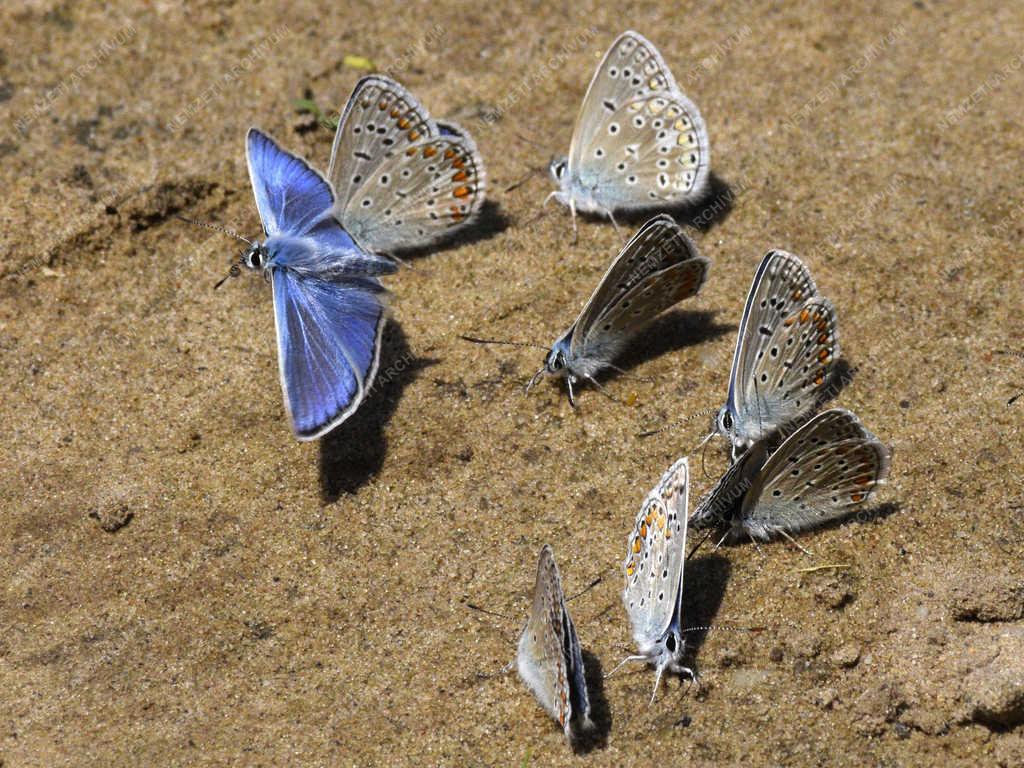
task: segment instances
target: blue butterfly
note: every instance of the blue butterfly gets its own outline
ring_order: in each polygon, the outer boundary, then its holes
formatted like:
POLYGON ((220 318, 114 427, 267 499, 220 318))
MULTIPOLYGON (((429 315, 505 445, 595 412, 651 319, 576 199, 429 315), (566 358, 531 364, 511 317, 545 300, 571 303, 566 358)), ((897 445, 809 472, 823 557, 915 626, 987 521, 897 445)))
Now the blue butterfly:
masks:
POLYGON ((242 256, 243 266, 263 273, 272 284, 281 382, 288 414, 296 437, 302 441, 318 438, 348 418, 365 398, 378 368, 380 341, 385 321, 384 290, 376 276, 395 272, 395 262, 360 249, 334 216, 335 195, 331 185, 302 159, 280 148, 271 138, 256 129, 249 129, 246 144, 249 173, 266 240, 252 243, 242 256))

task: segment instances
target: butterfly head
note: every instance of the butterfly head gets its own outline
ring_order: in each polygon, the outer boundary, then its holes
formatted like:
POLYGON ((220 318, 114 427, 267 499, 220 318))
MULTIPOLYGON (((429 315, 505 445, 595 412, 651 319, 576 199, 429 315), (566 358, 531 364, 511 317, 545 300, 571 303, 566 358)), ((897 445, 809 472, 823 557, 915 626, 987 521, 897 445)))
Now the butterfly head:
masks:
POLYGON ((641 644, 639 650, 649 664, 655 668, 656 674, 655 684, 651 700, 653 702, 663 675, 666 671, 675 674, 688 674, 692 677, 693 671, 680 663, 686 646, 678 627, 673 625, 662 638, 653 643, 641 644))
POLYGON ((549 353, 545 361, 545 370, 549 375, 556 376, 566 376, 568 371, 565 352, 556 346, 549 353))
POLYGON ((264 243, 257 242, 253 242, 243 253, 241 257, 241 264, 247 268, 254 271, 261 271, 266 267, 270 257, 269 251, 264 243))
POLYGON ((565 178, 567 173, 568 163, 567 158, 563 157, 554 157, 549 164, 549 173, 556 186, 563 187, 565 178))
POLYGON ((715 428, 719 435, 729 440, 730 442, 735 443, 737 439, 737 428, 735 416, 728 405, 724 405, 719 411, 716 418, 715 428))

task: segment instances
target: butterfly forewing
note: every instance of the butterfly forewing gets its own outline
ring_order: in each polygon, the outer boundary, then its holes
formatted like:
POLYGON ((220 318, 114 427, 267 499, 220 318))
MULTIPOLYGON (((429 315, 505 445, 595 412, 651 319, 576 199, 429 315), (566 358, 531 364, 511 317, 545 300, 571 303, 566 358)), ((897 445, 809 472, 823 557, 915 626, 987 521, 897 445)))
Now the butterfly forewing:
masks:
POLYGON ((675 463, 665 474, 659 483, 647 496, 636 519, 628 544, 627 554, 622 566, 625 579, 623 600, 632 625, 634 637, 640 645, 658 640, 669 627, 681 599, 687 527, 688 481, 688 461, 685 457, 675 463))
POLYGON ((711 261, 699 255, 695 245, 669 216, 662 215, 649 220, 626 245, 612 264, 582 312, 574 327, 572 346, 574 356, 611 360, 630 336, 672 305, 698 293, 706 277, 711 261))
POLYGON ((773 414, 765 411, 761 402, 749 400, 749 393, 756 391, 761 398, 768 399, 769 393, 763 390, 754 378, 756 365, 769 347, 771 338, 782 324, 792 316, 794 309, 799 308, 818 292, 809 271, 797 257, 779 250, 771 250, 763 257, 754 278, 741 319, 730 379, 728 403, 737 421, 736 428, 738 437, 745 440, 758 439, 766 433, 759 424, 774 422, 773 414))
POLYGON ((570 173, 578 169, 583 148, 588 145, 593 137, 607 123, 607 118, 628 102, 659 92, 672 92, 678 90, 668 68, 657 49, 643 36, 633 31, 627 31, 618 37, 612 44, 596 70, 584 99, 574 131, 569 157, 570 173))
POLYGON ((547 712, 559 722, 567 737, 572 738, 574 724, 586 727, 589 723, 589 703, 585 683, 581 652, 575 629, 567 610, 558 569, 550 546, 546 545, 541 549, 530 616, 518 643, 517 665, 520 676, 547 712))
POLYGON ((341 219, 356 240, 371 250, 385 252, 427 245, 450 233, 452 229, 469 222, 482 206, 485 196, 485 173, 481 157, 468 136, 452 134, 434 137, 385 153, 378 166, 368 172, 364 182, 353 192, 341 219))
POLYGON ((751 534, 764 538, 776 531, 782 530, 791 533, 807 529, 844 516, 854 507, 864 502, 887 477, 890 462, 888 449, 873 435, 863 427, 851 412, 833 408, 817 416, 791 435, 765 464, 747 495, 741 513, 741 523, 751 534))
POLYGON ((355 87, 337 127, 328 174, 337 196, 337 211, 344 213, 352 196, 388 152, 395 149, 403 149, 423 138, 431 137, 437 134, 427 112, 405 88, 386 77, 371 75, 360 80, 355 87))

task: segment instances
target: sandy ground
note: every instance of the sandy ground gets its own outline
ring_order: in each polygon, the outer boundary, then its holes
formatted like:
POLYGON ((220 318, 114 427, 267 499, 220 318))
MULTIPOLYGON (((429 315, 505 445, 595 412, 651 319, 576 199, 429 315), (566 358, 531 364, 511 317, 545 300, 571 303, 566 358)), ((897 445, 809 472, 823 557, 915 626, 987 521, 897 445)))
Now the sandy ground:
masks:
POLYGON ((1021 765, 1024 761, 1024 502, 1021 479, 1024 403, 1005 404, 1024 383, 1024 360, 996 352, 1024 349, 1022 307, 1024 12, 1017 3, 883 2, 868 4, 580 4, 559 13, 540 3, 196 3, 100 3, 6 2, 0 12, 0 174, 5 192, 0 231, 0 328, 3 456, 0 478, 0 765, 844 765, 1021 765), (360 56, 401 78, 437 116, 455 117, 472 130, 489 166, 493 203, 474 232, 389 279, 394 308, 377 390, 351 421, 319 444, 292 439, 279 393, 269 286, 251 275, 211 290, 238 251, 235 243, 174 220, 179 213, 258 233, 243 156, 243 131, 256 123, 323 168, 333 135, 293 109, 305 94, 336 110, 362 72, 360 56), (651 671, 634 668, 601 682, 630 643, 617 570, 636 508, 663 470, 701 438, 703 417, 649 440, 636 432, 722 403, 740 309, 756 262, 771 245, 800 253, 839 312, 844 355, 858 375, 838 399, 893 448, 891 482, 858 520, 802 538, 810 557, 784 544, 727 547, 690 563, 685 609, 693 622, 769 627, 764 633, 710 632, 695 651, 701 691, 673 679, 650 708, 651 671), (628 407, 586 390, 575 413, 551 381, 524 398, 521 386, 541 362, 539 351, 467 345, 460 332, 549 343, 571 320, 623 240, 608 223, 584 222, 575 248, 563 210, 536 218, 549 184, 540 174, 510 193, 502 190, 567 147, 576 111, 599 53, 627 25, 651 36, 705 116, 713 147, 715 194, 693 235, 714 264, 704 294, 662 321, 624 363, 639 378, 607 377, 605 386, 628 407), (487 677, 511 660, 542 543, 552 543, 570 593, 603 575, 603 582, 570 604, 585 651, 601 733, 577 756, 515 675, 487 677), (509 616, 505 620, 467 609, 469 601, 509 616))

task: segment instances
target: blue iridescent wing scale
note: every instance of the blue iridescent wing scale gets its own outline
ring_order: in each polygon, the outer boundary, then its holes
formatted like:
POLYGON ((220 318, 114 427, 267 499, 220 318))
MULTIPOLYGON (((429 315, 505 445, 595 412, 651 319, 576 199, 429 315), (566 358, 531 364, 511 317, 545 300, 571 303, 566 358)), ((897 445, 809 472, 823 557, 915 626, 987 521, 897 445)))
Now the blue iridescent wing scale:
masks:
POLYGON ((336 282, 298 276, 286 268, 274 268, 272 274, 281 381, 290 418, 296 435, 303 440, 315 439, 330 430, 353 413, 365 396, 376 372, 385 313, 381 297, 382 289, 374 278, 365 278, 336 282))

